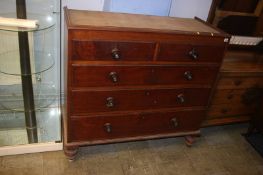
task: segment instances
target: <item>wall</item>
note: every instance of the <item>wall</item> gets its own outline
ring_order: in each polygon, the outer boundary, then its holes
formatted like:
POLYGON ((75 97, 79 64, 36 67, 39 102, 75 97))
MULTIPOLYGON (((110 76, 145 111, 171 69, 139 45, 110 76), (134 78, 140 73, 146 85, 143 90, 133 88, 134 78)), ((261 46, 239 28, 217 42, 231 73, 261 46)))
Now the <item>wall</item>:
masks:
POLYGON ((173 0, 171 7, 170 14, 169 16, 178 17, 189 18, 193 18, 196 16, 204 20, 207 20, 208 15, 212 0, 173 0))
POLYGON ((212 0, 153 0, 155 1, 149 0, 105 0, 103 9, 104 11, 123 12, 133 13, 146 14, 164 16, 182 17, 185 18, 193 18, 196 16, 204 20, 206 20, 207 19, 212 0))
POLYGON ((129 13, 142 14, 153 15, 164 16, 168 16, 169 14, 172 0, 126 0, 106 0, 104 5, 104 9, 105 11, 120 12, 129 13))
POLYGON ((101 11, 103 10, 104 2, 104 0, 62 0, 62 6, 67 6, 68 8, 84 10, 88 10, 101 11))

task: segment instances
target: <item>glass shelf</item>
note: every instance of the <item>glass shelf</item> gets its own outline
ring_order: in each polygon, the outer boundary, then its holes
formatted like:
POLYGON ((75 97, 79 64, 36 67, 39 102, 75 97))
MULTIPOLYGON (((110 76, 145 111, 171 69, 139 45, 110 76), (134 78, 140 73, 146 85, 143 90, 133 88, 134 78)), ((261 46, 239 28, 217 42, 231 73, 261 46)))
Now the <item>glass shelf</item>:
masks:
MULTIPOLYGON (((10 75, 23 76, 21 73, 20 64, 20 57, 19 52, 17 49, 16 51, 12 51, 0 54, 0 73, 2 73, 10 75)), ((36 74, 38 74, 46 71, 50 69, 54 66, 54 59, 52 54, 38 51, 33 51, 35 52, 31 53, 31 75, 36 74)))
MULTIPOLYGON (((28 13, 27 16, 28 19, 34 20, 38 20, 38 27, 33 29, 31 28, 14 27, 6 26, 0 26, 0 30, 14 32, 32 32, 39 31, 43 30, 48 29, 54 26, 56 21, 56 13, 45 15, 32 13, 28 13)), ((17 18, 15 13, 0 13, 1 18, 2 17, 11 18, 17 18)))
MULTIPOLYGON (((37 84, 33 84, 34 98, 35 107, 34 111, 40 111, 44 109, 56 106, 58 106, 57 104, 59 100, 56 89, 53 85, 45 85, 39 84, 35 83, 37 84)), ((10 86, 9 87, 10 90, 3 91, 0 94, 1 98, 0 103, 0 111, 6 111, 21 112, 25 112, 24 108, 23 95, 21 89, 21 87, 14 87, 14 85, 10 86), (12 90, 12 93, 8 92, 12 90)))

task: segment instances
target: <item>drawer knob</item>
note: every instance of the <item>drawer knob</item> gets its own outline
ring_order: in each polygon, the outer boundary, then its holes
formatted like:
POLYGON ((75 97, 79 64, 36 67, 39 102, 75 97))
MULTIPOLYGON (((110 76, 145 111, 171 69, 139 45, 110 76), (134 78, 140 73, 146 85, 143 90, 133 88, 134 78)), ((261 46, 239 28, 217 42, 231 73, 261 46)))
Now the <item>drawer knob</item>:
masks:
POLYGON ((106 100, 106 105, 109 109, 110 108, 114 107, 114 98, 112 97, 108 97, 106 100))
POLYGON ((224 108, 222 110, 221 108, 221 113, 224 114, 228 113, 228 109, 224 108))
POLYGON ((192 80, 193 78, 192 73, 190 71, 186 71, 184 74, 185 78, 188 80, 192 80))
POLYGON ((178 126, 178 122, 176 117, 175 117, 171 119, 171 122, 175 128, 178 126))
POLYGON ((179 102, 180 103, 184 103, 185 101, 185 99, 184 94, 179 94, 178 96, 177 94, 177 98, 179 102))
POLYGON ((118 81, 118 76, 116 72, 110 72, 109 75, 110 78, 113 83, 119 82, 118 81))
POLYGON ((227 97, 228 100, 229 98, 229 100, 233 98, 235 96, 233 94, 229 94, 227 97))
POLYGON ((107 133, 111 133, 112 131, 112 125, 109 123, 105 123, 104 125, 104 129, 107 133))
POLYGON ((115 48, 112 50, 112 58, 115 60, 120 60, 121 56, 120 58, 120 53, 119 49, 115 48))
POLYGON ((235 80, 234 82, 235 86, 238 86, 242 84, 242 81, 240 80, 235 80))
POLYGON ((189 52, 189 56, 194 60, 197 60, 199 55, 198 54, 195 48, 194 48, 189 52))

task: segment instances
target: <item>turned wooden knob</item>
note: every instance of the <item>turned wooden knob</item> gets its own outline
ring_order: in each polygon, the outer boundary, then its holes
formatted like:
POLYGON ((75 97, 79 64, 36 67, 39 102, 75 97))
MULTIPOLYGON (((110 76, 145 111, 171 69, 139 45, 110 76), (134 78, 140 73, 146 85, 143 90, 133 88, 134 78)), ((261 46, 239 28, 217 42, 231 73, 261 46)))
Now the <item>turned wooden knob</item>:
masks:
POLYGON ((188 80, 192 80, 193 78, 193 76, 191 72, 190 71, 186 71, 185 73, 184 71, 184 77, 188 80))
POLYGON ((185 99, 184 94, 179 94, 178 96, 177 94, 177 99, 179 103, 184 103, 185 101, 185 99))
POLYGON ((106 106, 109 108, 111 108, 115 106, 114 103, 114 98, 112 97, 108 97, 106 100, 106 106))
POLYGON ((117 83, 118 81, 118 76, 116 72, 110 72, 109 75, 109 77, 113 83, 117 83))
POLYGON ((105 123, 104 125, 104 129, 107 133, 111 133, 112 131, 112 125, 109 123, 105 123))
POLYGON ((240 80, 235 80, 234 83, 237 87, 238 86, 242 84, 242 81, 240 80))
POLYGON ((178 121, 176 117, 175 117, 171 119, 171 122, 175 128, 178 126, 178 121))
POLYGON ((112 58, 115 60, 120 60, 121 58, 119 49, 115 48, 112 50, 112 58))
POLYGON ((199 56, 199 55, 195 48, 194 48, 190 51, 188 52, 190 53, 188 53, 190 57, 194 60, 197 60, 199 56))

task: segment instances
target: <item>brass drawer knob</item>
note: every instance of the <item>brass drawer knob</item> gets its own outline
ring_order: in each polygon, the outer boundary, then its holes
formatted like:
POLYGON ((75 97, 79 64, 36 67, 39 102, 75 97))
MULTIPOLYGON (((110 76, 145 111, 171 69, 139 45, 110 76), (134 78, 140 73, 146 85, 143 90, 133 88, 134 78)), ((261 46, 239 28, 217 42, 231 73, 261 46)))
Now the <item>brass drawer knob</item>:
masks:
POLYGON ((115 60, 120 60, 121 58, 119 49, 115 48, 112 50, 112 58, 115 60))
POLYGON ((179 103, 184 103, 185 101, 185 99, 184 94, 179 94, 178 96, 177 94, 177 99, 179 103))
POLYGON ((115 106, 114 103, 114 98, 112 97, 108 97, 106 100, 106 106, 109 108, 111 108, 115 106))
POLYGON ((110 80, 114 83, 118 82, 118 76, 116 72, 110 72, 109 75, 110 80))
POLYGON ((184 77, 188 80, 192 80, 193 78, 192 73, 190 71, 186 71, 185 73, 184 71, 184 77))
POLYGON ((105 123, 104 125, 104 129, 107 133, 111 133, 112 131, 112 125, 109 123, 105 123))
POLYGON ((178 127, 178 121, 176 117, 175 117, 170 120, 173 125, 175 128, 178 127))
POLYGON ((197 60, 199 56, 199 55, 195 48, 194 48, 190 51, 188 52, 190 53, 188 53, 190 57, 194 60, 197 60))

